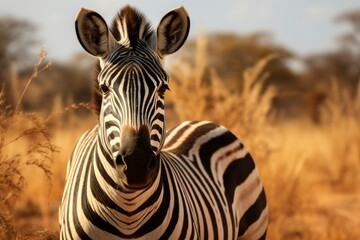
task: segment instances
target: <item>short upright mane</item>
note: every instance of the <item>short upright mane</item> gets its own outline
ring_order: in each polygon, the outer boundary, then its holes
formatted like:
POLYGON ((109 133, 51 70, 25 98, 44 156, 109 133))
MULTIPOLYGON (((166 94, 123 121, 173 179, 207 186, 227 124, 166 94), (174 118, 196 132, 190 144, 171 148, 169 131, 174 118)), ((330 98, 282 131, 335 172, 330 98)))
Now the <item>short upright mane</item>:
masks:
POLYGON ((150 39, 155 36, 155 32, 152 29, 150 24, 143 14, 134 8, 130 6, 126 6, 122 8, 113 21, 111 27, 111 31, 116 40, 121 43, 130 45, 128 46, 135 49, 139 39, 148 43, 152 40, 150 39))
POLYGON ((99 116, 101 110, 102 100, 102 95, 100 92, 98 80, 98 76, 100 72, 100 65, 99 61, 96 61, 95 65, 95 69, 93 75, 93 80, 92 99, 92 104, 91 108, 95 111, 95 113, 99 116))

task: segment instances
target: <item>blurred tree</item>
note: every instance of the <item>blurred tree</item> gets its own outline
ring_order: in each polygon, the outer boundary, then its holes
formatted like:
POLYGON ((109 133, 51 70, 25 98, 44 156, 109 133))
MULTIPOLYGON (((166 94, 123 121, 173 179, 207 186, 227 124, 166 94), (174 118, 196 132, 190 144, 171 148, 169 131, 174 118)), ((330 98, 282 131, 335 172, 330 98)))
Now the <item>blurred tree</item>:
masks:
POLYGON ((33 24, 25 21, 16 19, 9 17, 0 17, 0 78, 2 82, 9 77, 9 70, 12 64, 15 64, 19 68, 23 67, 28 64, 29 59, 31 55, 31 47, 36 41, 34 32, 36 28, 33 24))
MULTIPOLYGON (((95 65, 93 60, 90 56, 81 53, 76 55, 68 63, 63 63, 53 62, 51 69, 42 72, 32 83, 31 92, 25 95, 23 103, 23 109, 27 111, 41 111, 47 114, 51 112, 61 112, 65 107, 69 107, 74 103, 88 102, 91 100, 91 96, 93 84, 93 79, 95 75, 94 65, 95 65)), ((33 69, 29 68, 21 73, 21 78, 27 79, 33 69)))
MULTIPOLYGON (((230 89, 237 89, 241 88, 243 80, 243 71, 253 65, 266 56, 272 54, 279 56, 268 64, 267 69, 271 69, 269 78, 266 85, 269 84, 275 84, 280 88, 287 88, 295 84, 296 78, 287 64, 287 60, 294 55, 284 47, 275 44, 270 34, 265 32, 257 32, 249 35, 239 35, 231 33, 220 33, 212 34, 208 36, 206 63, 205 63, 209 71, 203 76, 207 78, 211 68, 215 69, 220 78, 224 80, 230 89)), ((196 42, 192 40, 187 43, 185 53, 187 57, 186 60, 193 61, 196 46, 196 42)))
POLYGON ((340 42, 341 42, 343 47, 354 51, 358 53, 360 53, 360 9, 356 10, 350 11, 339 15, 335 18, 336 23, 337 22, 343 23, 347 23, 351 26, 351 31, 343 34, 339 37, 340 42))
POLYGON ((19 84, 18 78, 19 70, 23 69, 29 65, 32 54, 31 47, 36 41, 34 32, 36 28, 33 24, 25 21, 8 17, 0 17, 0 89, 5 91, 6 99, 6 105, 10 105, 15 106, 19 98, 21 91, 19 88, 20 82, 19 84))
POLYGON ((335 18, 335 22, 340 23, 346 23, 350 26, 350 30, 339 36, 338 39, 339 44, 337 49, 333 51, 314 55, 310 55, 305 58, 304 62, 307 68, 307 72, 304 77, 315 84, 320 83, 327 85, 330 78, 332 76, 339 80, 341 85, 354 89, 360 78, 360 9, 342 13, 335 18))

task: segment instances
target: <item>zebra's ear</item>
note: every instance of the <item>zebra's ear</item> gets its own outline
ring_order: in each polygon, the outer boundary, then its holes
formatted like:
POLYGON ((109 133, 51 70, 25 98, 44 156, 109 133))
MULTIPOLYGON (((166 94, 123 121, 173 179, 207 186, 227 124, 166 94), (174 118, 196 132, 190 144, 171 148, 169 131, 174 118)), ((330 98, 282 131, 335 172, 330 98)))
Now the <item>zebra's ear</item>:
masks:
POLYGON ((175 9, 167 13, 161 20, 158 26, 157 31, 157 49, 160 55, 162 56, 174 53, 182 46, 187 39, 190 27, 190 20, 187 12, 184 7, 180 7, 175 9))
POLYGON ((113 45, 114 38, 109 30, 107 25, 104 19, 97 13, 93 11, 82 8, 78 13, 76 18, 75 25, 76 33, 79 41, 83 48, 90 54, 96 57, 103 58, 107 57, 113 45))

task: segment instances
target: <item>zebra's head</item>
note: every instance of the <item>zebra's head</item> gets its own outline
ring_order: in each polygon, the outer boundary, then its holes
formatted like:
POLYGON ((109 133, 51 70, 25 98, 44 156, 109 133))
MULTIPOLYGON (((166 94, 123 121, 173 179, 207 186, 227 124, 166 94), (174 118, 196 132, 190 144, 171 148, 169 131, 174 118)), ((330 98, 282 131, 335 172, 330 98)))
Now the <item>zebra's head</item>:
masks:
POLYGON ((163 17, 158 26, 156 32, 151 29, 150 25, 143 15, 133 8, 128 6, 121 10, 114 20, 111 28, 108 27, 105 21, 98 13, 84 9, 79 10, 75 24, 78 40, 86 51, 93 56, 98 58, 100 69, 97 78, 97 91, 94 97, 98 100, 99 126, 99 135, 102 146, 109 153, 122 181, 126 186, 139 188, 146 186, 154 180, 158 171, 158 160, 157 156, 162 146, 165 129, 164 124, 164 94, 168 87, 168 77, 161 62, 165 56, 178 50, 184 43, 188 35, 190 23, 186 10, 182 7, 172 10, 163 17))

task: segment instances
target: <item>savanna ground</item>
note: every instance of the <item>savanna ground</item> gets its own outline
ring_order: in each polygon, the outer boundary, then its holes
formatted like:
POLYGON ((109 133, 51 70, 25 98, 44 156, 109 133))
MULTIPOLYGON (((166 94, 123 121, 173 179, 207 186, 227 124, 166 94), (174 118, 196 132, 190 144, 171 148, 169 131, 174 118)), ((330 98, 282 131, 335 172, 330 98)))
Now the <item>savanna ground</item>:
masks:
MULTIPOLYGON (((198 43, 195 65, 185 64, 179 59, 172 62, 169 67, 172 71, 170 84, 171 92, 167 93, 167 126, 170 127, 184 120, 198 119, 215 121, 231 129, 245 144, 252 154, 261 173, 269 203, 270 221, 268 232, 268 239, 360 239, 360 139, 360 84, 358 84, 355 97, 351 98, 346 90, 339 86, 334 79, 329 79, 327 92, 328 96, 319 108, 319 121, 315 123, 305 117, 289 121, 279 119, 272 112, 272 100, 278 93, 276 88, 263 88, 270 71, 264 71, 265 66, 277 56, 268 56, 243 72, 244 86, 240 92, 229 91, 225 86, 215 71, 210 71, 208 82, 203 81, 206 54, 204 48, 205 43, 200 39, 198 43)), ((64 184, 68 157, 81 134, 97 122, 95 114, 88 114, 83 117, 76 114, 79 110, 88 108, 88 104, 76 104, 66 107, 54 104, 51 114, 45 116, 39 113, 26 113, 21 110, 21 94, 18 106, 6 107, 3 92, 0 97, 0 232, 0 239, 58 239, 58 208, 64 184)), ((42 71, 47 71, 47 67, 36 66, 24 94, 31 94, 31 84, 42 71)))

